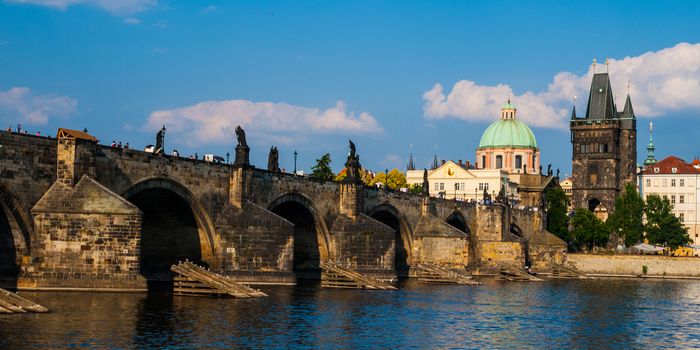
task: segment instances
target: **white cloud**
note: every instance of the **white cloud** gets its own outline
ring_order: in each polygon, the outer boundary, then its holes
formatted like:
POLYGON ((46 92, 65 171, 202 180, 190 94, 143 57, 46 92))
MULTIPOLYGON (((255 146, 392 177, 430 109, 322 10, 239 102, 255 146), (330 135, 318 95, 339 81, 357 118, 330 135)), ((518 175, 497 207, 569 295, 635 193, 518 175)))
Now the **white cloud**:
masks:
POLYGON ((204 14, 205 13, 209 13, 218 10, 218 7, 214 5, 210 5, 208 6, 202 10, 204 14))
POLYGON ((7 3, 28 4, 43 6, 64 10, 69 7, 75 5, 87 5, 97 7, 114 14, 118 15, 122 15, 140 12, 147 10, 157 5, 157 0, 5 0, 7 3))
POLYGON ((77 104, 76 100, 68 97, 52 94, 38 95, 32 92, 29 88, 23 87, 14 87, 6 91, 0 91, 0 111, 4 110, 9 112, 9 114, 15 114, 17 119, 32 124, 45 125, 48 121, 49 117, 58 116, 66 116, 72 114, 76 111, 77 104))
POLYGON ((132 17, 128 18, 125 18, 124 21, 125 24, 133 25, 137 25, 141 23, 141 20, 137 18, 133 18, 132 17))
POLYGON ((286 103, 256 102, 245 100, 226 100, 224 101, 206 101, 190 106, 175 109, 154 111, 150 115, 144 129, 149 130, 158 130, 162 125, 166 125, 168 132, 187 135, 186 141, 191 144, 206 143, 226 144, 235 141, 235 128, 239 124, 248 132, 260 139, 270 140, 278 143, 287 144, 294 142, 296 138, 311 134, 345 133, 350 134, 377 133, 382 132, 382 128, 371 114, 364 112, 357 115, 353 112, 347 112, 345 104, 340 100, 334 107, 323 110, 319 109, 292 105, 286 103))
MULTIPOLYGON (((514 94, 512 88, 504 84, 493 86, 478 85, 474 81, 462 80, 457 82, 449 93, 445 93, 441 84, 435 84, 433 88, 424 93, 424 116, 429 119, 456 118, 466 120, 489 121, 497 119, 500 107, 510 96, 518 108, 518 117, 531 125, 541 127, 566 128, 570 113, 573 96, 579 96, 577 105, 579 116, 584 115, 593 71, 592 65, 585 75, 579 76, 569 72, 560 72, 554 76, 546 91, 536 92, 528 91, 519 95, 514 94)), ((613 90, 618 108, 621 112, 627 93, 627 81, 630 80, 630 93, 635 113, 639 117, 659 117, 670 113, 682 111, 700 111, 700 44, 679 43, 673 47, 643 54, 639 56, 619 59, 610 59, 609 69, 613 90)), ((596 68, 599 73, 606 69, 604 63, 599 63, 596 68)))
POLYGON ((384 158, 379 162, 381 166, 386 168, 390 170, 394 168, 401 168, 401 165, 407 161, 402 161, 400 157, 396 154, 386 154, 384 158))

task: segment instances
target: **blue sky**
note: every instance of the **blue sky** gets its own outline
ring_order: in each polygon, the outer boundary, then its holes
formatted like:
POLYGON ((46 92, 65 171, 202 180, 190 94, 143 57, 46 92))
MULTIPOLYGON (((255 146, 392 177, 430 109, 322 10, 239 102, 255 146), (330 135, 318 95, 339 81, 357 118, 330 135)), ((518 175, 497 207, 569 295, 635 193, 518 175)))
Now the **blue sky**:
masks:
POLYGON ((293 168, 293 150, 299 151, 299 168, 308 169, 324 152, 331 152, 335 172, 343 167, 349 137, 356 142, 363 166, 378 171, 395 167, 404 168, 412 144, 418 167, 428 166, 436 147, 439 158, 472 160, 482 131, 499 116, 498 106, 510 95, 519 108, 518 115, 532 127, 541 148, 543 162, 568 173, 572 156, 566 120, 575 94, 579 113, 584 113, 593 57, 598 59, 597 71, 603 71, 605 58, 611 57, 610 71, 619 108, 624 104, 627 80, 638 117, 638 162, 644 161, 648 121, 654 120, 658 159, 671 154, 690 160, 700 152, 696 142, 700 104, 700 6, 698 2, 591 1, 571 2, 507 1, 475 2, 465 1, 367 1, 211 2, 136 0, 0 0, 0 125, 15 125, 21 121, 27 130, 54 134, 58 127, 87 128, 103 142, 128 141, 138 149, 154 141, 156 131, 164 122, 168 128, 166 143, 184 155, 233 152, 235 145, 234 125, 243 124, 252 149, 251 162, 264 168, 271 144, 279 147, 281 167, 293 168))

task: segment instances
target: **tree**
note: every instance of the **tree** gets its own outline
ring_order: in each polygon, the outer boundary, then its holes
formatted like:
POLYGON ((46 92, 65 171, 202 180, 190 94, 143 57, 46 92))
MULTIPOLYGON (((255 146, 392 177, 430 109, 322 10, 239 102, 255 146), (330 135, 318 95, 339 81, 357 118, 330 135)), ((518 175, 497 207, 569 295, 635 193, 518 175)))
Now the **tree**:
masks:
MULTIPOLYGON (((368 186, 371 186, 373 177, 372 172, 363 168, 360 168, 361 179, 364 184, 368 186)), ((336 177, 335 175, 334 181, 339 182, 343 181, 347 176, 347 168, 344 168, 336 177)))
POLYGON ((422 184, 413 184, 408 187, 408 191, 413 194, 417 195, 421 195, 422 193, 422 184))
POLYGON ((650 244, 667 245, 672 251, 683 245, 691 242, 687 229, 672 212, 672 206, 667 199, 654 194, 647 197, 646 212, 647 222, 644 228, 646 233, 646 237, 650 244))
POLYGON ((394 190, 408 187, 407 182, 405 175, 398 170, 395 168, 388 173, 388 179, 386 174, 381 172, 376 175, 372 181, 372 185, 375 185, 377 183, 381 183, 389 188, 394 190))
POLYGON ((577 208, 571 222, 573 228, 571 234, 576 242, 582 246, 584 246, 589 250, 596 246, 604 246, 608 240, 608 232, 605 224, 592 212, 585 208, 577 208))
POLYGON ((568 200, 565 194, 561 187, 556 186, 547 190, 545 195, 547 206, 547 230, 568 243, 570 240, 568 229, 567 205, 568 200))
POLYGON ((607 222, 611 231, 616 234, 619 234, 621 238, 624 238, 625 245, 629 247, 643 241, 644 226, 643 219, 645 205, 643 200, 639 195, 633 183, 626 183, 622 194, 616 198, 615 209, 607 222))
POLYGON ((325 153, 321 158, 316 160, 316 165, 311 168, 312 172, 310 175, 313 179, 314 178, 325 180, 331 180, 335 177, 333 172, 330 166, 331 161, 331 157, 329 153, 325 153))

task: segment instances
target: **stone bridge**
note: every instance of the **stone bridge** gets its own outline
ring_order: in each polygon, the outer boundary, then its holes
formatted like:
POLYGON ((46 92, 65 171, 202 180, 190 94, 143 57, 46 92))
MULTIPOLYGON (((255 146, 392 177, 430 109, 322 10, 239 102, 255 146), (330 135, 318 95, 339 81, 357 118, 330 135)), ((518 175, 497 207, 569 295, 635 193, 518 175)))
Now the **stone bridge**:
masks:
POLYGON ((444 200, 365 186, 361 184, 314 180, 308 177, 258 169, 247 164, 222 164, 100 145, 95 138, 85 133, 61 129, 55 138, 0 131, 0 272, 3 282, 21 288, 52 289, 103 289, 144 290, 148 282, 171 279, 170 266, 179 260, 188 259, 243 280, 258 283, 294 283, 297 278, 320 278, 319 262, 333 261, 362 272, 384 278, 414 275, 417 263, 429 262, 457 269, 471 268, 484 271, 503 262, 522 264, 530 257, 549 259, 563 248, 543 228, 542 211, 512 210, 501 204, 488 205, 444 200))

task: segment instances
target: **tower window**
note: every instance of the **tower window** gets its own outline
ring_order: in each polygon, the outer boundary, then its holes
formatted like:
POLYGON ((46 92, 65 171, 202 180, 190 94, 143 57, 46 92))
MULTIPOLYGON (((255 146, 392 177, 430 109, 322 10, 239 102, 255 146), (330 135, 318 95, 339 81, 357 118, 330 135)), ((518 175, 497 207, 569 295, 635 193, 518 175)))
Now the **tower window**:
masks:
POLYGON ((515 158, 515 168, 519 169, 522 168, 522 156, 520 155, 516 155, 515 158))
POLYGON ((486 156, 483 156, 482 154, 482 169, 485 169, 486 167, 486 156))
POLYGON ((497 169, 501 169, 503 166, 503 156, 501 155, 497 155, 496 158, 496 167, 497 169))
POLYGON ((598 180, 598 166, 595 164, 591 164, 588 168, 588 179, 590 184, 593 185, 597 184, 598 180))

